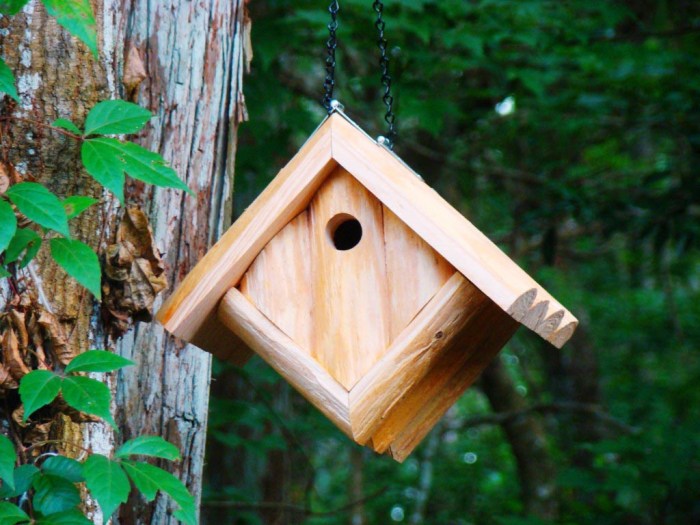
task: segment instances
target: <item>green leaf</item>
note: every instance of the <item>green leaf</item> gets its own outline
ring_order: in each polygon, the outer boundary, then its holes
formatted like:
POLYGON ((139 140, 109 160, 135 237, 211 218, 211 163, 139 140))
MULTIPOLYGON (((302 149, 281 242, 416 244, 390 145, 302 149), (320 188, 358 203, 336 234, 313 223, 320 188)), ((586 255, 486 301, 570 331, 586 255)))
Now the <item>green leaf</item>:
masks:
POLYGON ((15 101, 20 102, 18 93, 16 89, 16 85, 14 76, 11 69, 7 65, 1 58, 0 61, 0 92, 5 93, 14 99, 15 101))
POLYGON ((136 144, 127 142, 121 144, 123 154, 126 164, 126 169, 127 174, 134 178, 156 186, 169 187, 183 190, 193 195, 195 195, 178 176, 174 169, 167 165, 164 159, 158 154, 150 151, 136 144))
POLYGON ((127 477, 119 463, 112 461, 102 455, 94 454, 85 461, 83 469, 87 487, 92 495, 98 502, 102 510, 105 522, 111 516, 119 505, 127 501, 131 486, 127 477))
POLYGON ((46 516, 55 513, 67 511, 76 507, 81 501, 80 494, 76 486, 71 482, 64 478, 51 475, 42 474, 34 479, 33 486, 35 492, 33 500, 34 509, 46 516))
POLYGON ((20 257, 23 251, 25 251, 21 261, 20 267, 25 267, 33 258, 40 249, 42 240, 40 236, 33 230, 21 228, 17 230, 6 250, 5 257, 5 264, 17 261, 20 257))
POLYGON ((92 52, 95 57, 98 57, 96 25, 91 5, 89 0, 41 0, 50 16, 54 16, 59 24, 63 26, 74 36, 78 38, 85 43, 92 52))
POLYGON ((29 0, 0 0, 0 13, 11 15, 15 15, 27 4, 29 0))
POLYGON ((0 502, 0 523, 3 525, 15 525, 19 523, 29 522, 30 520, 29 516, 20 509, 20 508, 13 504, 8 502, 0 502))
POLYGON ((133 178, 159 186, 181 189, 193 194, 172 168, 166 165, 165 160, 159 155, 149 151, 133 143, 123 142, 110 138, 98 138, 85 141, 83 145, 83 161, 89 173, 94 176, 97 180, 114 192, 115 190, 99 179, 116 182, 117 170, 122 177, 120 182, 123 186, 123 171, 133 178))
POLYGON ((80 284, 84 286, 99 300, 101 300, 101 269, 98 257, 94 251, 87 245, 80 241, 60 238, 54 238, 50 240, 51 254, 53 258, 69 275, 77 280, 80 284))
POLYGON ((177 447, 158 436, 141 436, 125 442, 115 453, 115 458, 122 458, 134 455, 139 455, 162 458, 172 461, 181 459, 181 455, 177 447))
POLYGON ((32 483, 34 478, 40 471, 33 465, 29 464, 24 464, 14 469, 14 480, 15 484, 14 491, 5 485, 0 488, 0 498, 11 498, 19 496, 30 489, 32 483))
POLYGON ((155 498, 159 489, 159 485, 154 477, 143 469, 141 467, 148 464, 139 462, 123 461, 122 466, 134 484, 138 491, 142 493, 147 502, 153 501, 155 498))
POLYGON ((14 467, 16 460, 16 454, 14 446, 11 440, 0 433, 0 479, 13 491, 15 487, 14 476, 14 467))
POLYGON ((155 488, 167 494, 179 505, 180 509, 174 512, 174 516, 188 525, 196 525, 197 521, 194 499, 180 480, 168 472, 158 467, 142 462, 124 461, 122 465, 138 490, 142 492, 148 501, 152 501, 155 496, 155 488))
POLYGON ((86 196, 70 196, 63 200, 62 203, 68 219, 69 220, 79 215, 89 207, 100 201, 94 198, 86 196))
POLYGON ((43 473, 65 478, 65 479, 74 483, 78 483, 84 481, 83 470, 82 464, 75 460, 64 456, 56 455, 58 456, 51 456, 42 463, 41 468, 43 473))
POLYGON ((17 220, 11 205, 6 201, 0 198, 0 252, 4 251, 9 245, 17 230, 17 220))
POLYGON ((63 512, 56 513, 46 516, 40 518, 36 521, 36 525, 93 525, 93 522, 86 518, 78 509, 74 509, 63 512))
POLYGON ((12 274, 5 269, 5 268, 0 266, 0 278, 3 278, 10 277, 12 274))
POLYGON ((78 355, 72 359, 65 369, 65 373, 84 372, 109 372, 134 365, 134 362, 111 352, 100 350, 91 350, 78 355))
POLYGON ((56 397, 61 389, 61 378, 47 370, 35 370, 21 378, 19 389, 20 398, 24 406, 24 410, 23 421, 26 422, 29 416, 38 409, 52 402, 56 397))
POLYGON ((124 201, 124 185, 125 181, 124 170, 125 163, 118 150, 110 146, 106 141, 110 141, 115 139, 91 139, 83 142, 81 149, 81 158, 87 172, 98 182, 114 194, 123 205, 124 201))
POLYGON ((101 102, 94 106, 87 116, 85 124, 85 135, 100 134, 104 135, 117 134, 125 134, 134 133, 140 131, 152 116, 151 112, 135 104, 121 100, 109 100, 101 102))
POLYGON ((60 128, 82 136, 81 130, 71 121, 63 118, 59 118, 50 124, 54 127, 60 128))
MULTIPOLYGON (((174 169, 167 165, 163 157, 136 144, 129 142, 121 142, 115 139, 105 138, 86 140, 83 146, 90 144, 93 149, 92 153, 95 153, 94 148, 98 148, 97 153, 100 157, 103 166, 109 166, 111 170, 118 166, 130 176, 147 183, 165 187, 181 189, 193 194, 185 183, 181 181, 174 169)), ((83 162, 91 175, 92 174, 84 157, 83 162)), ((89 158, 93 163, 96 159, 89 158)))
POLYGON ((67 404, 79 411, 102 418, 116 428, 116 424, 114 421, 110 412, 111 394, 109 388, 101 382, 91 378, 76 376, 64 377, 62 384, 62 391, 63 397, 67 404))
POLYGON ((7 190, 6 194, 23 214, 29 219, 44 227, 57 231, 67 237, 70 236, 66 214, 64 209, 60 201, 57 197, 41 184, 30 182, 23 182, 12 186, 7 190))

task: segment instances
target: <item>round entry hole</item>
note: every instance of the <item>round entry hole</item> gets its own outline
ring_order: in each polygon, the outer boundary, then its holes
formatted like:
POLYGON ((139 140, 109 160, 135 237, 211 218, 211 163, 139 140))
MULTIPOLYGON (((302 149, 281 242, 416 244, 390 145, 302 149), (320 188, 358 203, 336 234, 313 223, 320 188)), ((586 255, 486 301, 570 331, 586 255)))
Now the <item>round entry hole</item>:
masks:
POLYGON ((328 223, 327 230, 331 241, 336 250, 345 251, 352 249, 360 242, 363 233, 361 224, 356 218, 348 214, 340 214, 333 217, 328 223))

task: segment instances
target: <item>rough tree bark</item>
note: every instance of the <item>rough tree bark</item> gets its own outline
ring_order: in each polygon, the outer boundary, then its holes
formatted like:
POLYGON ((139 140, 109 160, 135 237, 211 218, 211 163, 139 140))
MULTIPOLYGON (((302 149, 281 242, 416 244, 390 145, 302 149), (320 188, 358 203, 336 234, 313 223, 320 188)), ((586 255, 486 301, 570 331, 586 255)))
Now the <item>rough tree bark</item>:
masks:
MULTIPOLYGON (((81 123, 89 109, 98 101, 110 98, 127 98, 151 110, 156 116, 137 140, 140 144, 163 155, 196 194, 195 198, 178 191, 156 189, 130 180, 126 189, 127 208, 139 208, 148 216, 157 248, 163 254, 170 288, 176 285, 229 223, 237 126, 245 117, 241 80, 249 53, 249 25, 243 0, 193 2, 186 0, 93 0, 97 20, 100 54, 98 59, 47 15, 39 1, 31 1, 18 16, 0 19, 0 46, 4 59, 16 74, 22 102, 14 109, 6 101, 3 114, 49 123, 60 116, 81 123)), ((185 458, 174 471, 196 495, 200 495, 210 376, 210 356, 167 337, 159 326, 139 322, 116 343, 106 328, 104 309, 41 253, 31 272, 21 273, 18 284, 36 295, 41 288, 76 353, 92 348, 110 348, 135 361, 137 366, 123 372, 111 386, 116 396, 116 418, 122 431, 116 436, 102 424, 78 425, 64 419, 51 427, 52 438, 63 440, 62 452, 77 454, 76 444, 100 452, 109 452, 117 443, 137 435, 157 434, 177 444, 185 458)), ((23 178, 43 182, 59 195, 77 194, 101 197, 101 205, 72 222, 72 234, 102 252, 112 242, 124 211, 110 194, 104 193, 80 167, 78 144, 32 124, 2 121, 3 160, 13 164, 23 178)), ((167 502, 162 497, 149 506, 136 497, 120 513, 119 523, 173 524, 167 502)), ((3 300, 11 300, 11 289, 4 288, 3 300)), ((93 516, 96 523, 103 521, 97 511, 93 516)))
MULTIPOLYGON (((529 413, 503 423, 502 427, 510 444, 517 466, 522 498, 526 512, 543 519, 554 520, 558 518, 559 511, 556 495, 556 467, 548 447, 547 436, 542 424, 535 414, 529 413)), ((517 391, 513 382, 502 362, 497 358, 485 369, 481 377, 480 386, 496 413, 522 410, 526 403, 517 391)))

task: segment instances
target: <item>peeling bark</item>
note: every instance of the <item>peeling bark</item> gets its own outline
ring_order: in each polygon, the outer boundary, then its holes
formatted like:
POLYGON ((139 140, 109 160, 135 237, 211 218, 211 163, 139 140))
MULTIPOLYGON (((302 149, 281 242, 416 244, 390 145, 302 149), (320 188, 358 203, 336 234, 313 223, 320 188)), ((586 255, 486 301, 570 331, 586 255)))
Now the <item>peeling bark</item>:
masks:
MULTIPOLYGON (((147 76, 139 85, 139 102, 156 113, 152 128, 141 142, 146 148, 158 150, 186 180, 198 199, 187 197, 180 192, 147 188, 135 183, 128 193, 133 203, 149 210, 156 246, 161 250, 170 273, 170 287, 174 286, 204 254, 210 245, 228 225, 237 127, 241 101, 241 77, 245 63, 242 43, 247 28, 242 1, 198 3, 181 0, 169 2, 153 0, 131 3, 122 20, 119 41, 136 47, 143 58, 147 76)), ((133 370, 127 370, 117 387, 118 414, 125 440, 140 434, 159 434, 180 447, 184 458, 176 473, 198 494, 201 487, 210 374, 210 356, 193 347, 186 346, 165 335, 161 327, 151 324, 140 324, 119 342, 118 351, 138 364, 133 370)), ((168 515, 166 502, 161 497, 154 505, 130 505, 121 522, 164 524, 174 522, 168 515)), ((117 56, 124 56, 126 47, 118 50, 117 56)))
MULTIPOLYGON (((249 23, 242 0, 199 2, 180 0, 94 0, 101 56, 96 61, 85 47, 49 18, 38 0, 30 2, 18 16, 0 18, 0 52, 17 77, 21 103, 16 109, 6 97, 3 113, 47 123, 61 116, 81 124, 92 105, 107 98, 129 98, 156 114, 144 132, 136 139, 140 144, 163 155, 196 194, 196 199, 178 191, 157 189, 129 180, 126 189, 127 206, 141 209, 150 219, 156 247, 162 254, 170 287, 174 287, 229 224, 237 126, 245 114, 241 82, 247 59, 249 23)), ((115 416, 121 428, 117 442, 142 434, 159 434, 179 446, 185 459, 173 469, 196 495, 200 494, 211 363, 209 355, 167 337, 159 326, 140 322, 115 344, 102 327, 98 306, 89 294, 49 261, 43 249, 31 271, 23 272, 20 284, 48 303, 62 327, 68 345, 79 353, 91 348, 111 348, 136 361, 136 366, 121 372, 111 386, 116 398, 115 416)), ((2 122, 3 160, 11 162, 25 180, 38 180, 60 196, 79 194, 102 198, 102 208, 94 207, 72 222, 72 234, 103 253, 108 244, 114 244, 118 221, 123 213, 117 202, 82 171, 78 143, 28 123, 2 122)), ((115 445, 115 437, 105 425, 78 425, 66 419, 51 432, 68 443, 63 452, 77 452, 73 442, 107 454, 115 445)), ((164 497, 149 505, 134 497, 120 513, 119 524, 174 524, 164 497)), ((96 523, 103 522, 98 510, 91 513, 96 523)), ((10 288, 3 286, 4 300, 9 300, 10 288)))

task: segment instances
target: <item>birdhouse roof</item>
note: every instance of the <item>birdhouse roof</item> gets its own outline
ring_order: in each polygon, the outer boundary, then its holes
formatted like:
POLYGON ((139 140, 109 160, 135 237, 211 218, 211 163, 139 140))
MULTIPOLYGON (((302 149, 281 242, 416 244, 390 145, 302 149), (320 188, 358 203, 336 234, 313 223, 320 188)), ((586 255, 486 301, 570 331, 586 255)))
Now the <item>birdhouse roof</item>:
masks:
POLYGON ((216 315, 219 302, 229 289, 237 285, 248 268, 270 240, 306 208, 328 175, 340 165, 413 231, 505 312, 557 347, 561 347, 572 335, 578 323, 577 319, 470 222, 441 197, 393 153, 370 137, 341 112, 334 112, 323 122, 295 156, 187 276, 158 312, 157 318, 169 332, 225 359, 232 351, 231 332, 222 325, 216 315))

